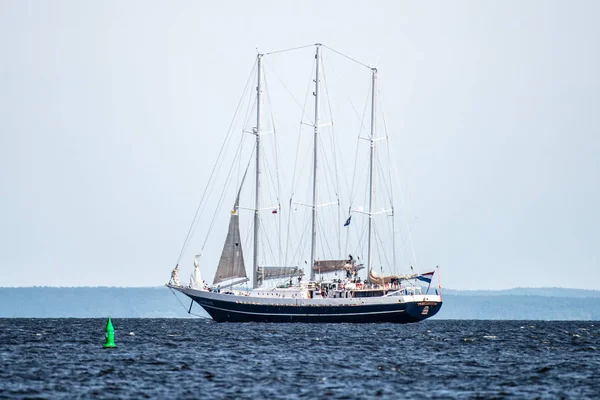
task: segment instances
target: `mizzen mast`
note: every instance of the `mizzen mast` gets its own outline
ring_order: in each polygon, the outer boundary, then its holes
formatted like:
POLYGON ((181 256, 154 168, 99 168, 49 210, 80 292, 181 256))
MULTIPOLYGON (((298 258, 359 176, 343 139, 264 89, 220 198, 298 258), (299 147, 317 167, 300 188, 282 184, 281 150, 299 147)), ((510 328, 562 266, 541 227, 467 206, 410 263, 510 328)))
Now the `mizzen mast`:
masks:
POLYGON ((316 62, 315 85, 315 90, 314 94, 315 98, 315 117, 314 121, 313 170, 313 188, 312 211, 312 232, 311 247, 310 270, 310 280, 313 281, 315 280, 314 266, 316 253, 317 218, 317 167, 318 147, 319 125, 319 82, 320 60, 321 57, 320 52, 321 44, 316 44, 316 51, 315 58, 316 62))
POLYGON ((374 185, 375 171, 374 167, 375 161, 376 129, 376 101, 377 79, 377 69, 372 67, 372 92, 371 96, 372 100, 371 109, 370 146, 369 178, 369 210, 368 214, 369 218, 368 227, 368 245, 367 268, 368 273, 371 272, 373 261, 373 217, 374 197, 375 189, 374 185))

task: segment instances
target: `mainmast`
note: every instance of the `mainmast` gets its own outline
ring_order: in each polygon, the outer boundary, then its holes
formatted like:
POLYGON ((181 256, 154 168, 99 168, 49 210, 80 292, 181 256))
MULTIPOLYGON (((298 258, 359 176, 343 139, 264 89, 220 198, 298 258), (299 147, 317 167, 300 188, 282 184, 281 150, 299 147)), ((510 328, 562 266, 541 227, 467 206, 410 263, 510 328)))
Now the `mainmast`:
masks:
POLYGON ((320 50, 321 44, 316 44, 316 53, 315 57, 316 63, 315 86, 315 109, 314 132, 314 142, 313 149, 314 147, 313 160, 313 190, 312 213, 312 234, 311 247, 310 270, 310 280, 315 281, 314 265, 316 252, 317 217, 317 164, 318 148, 319 122, 319 83, 320 57, 320 50))
POLYGON ((369 206, 368 243, 368 247, 367 274, 369 274, 371 270, 373 262, 373 218, 374 196, 375 189, 374 184, 375 172, 374 168, 375 160, 376 125, 375 123, 376 115, 376 96, 377 74, 377 69, 372 67, 372 96, 371 119, 370 150, 369 177, 369 206))
POLYGON ((261 162, 260 163, 261 151, 260 141, 261 133, 262 91, 262 62, 263 54, 257 54, 257 68, 258 72, 257 85, 257 119, 255 132, 256 138, 256 167, 255 190, 254 228, 253 264, 253 272, 252 276, 253 282, 253 288, 257 288, 258 284, 258 275, 257 277, 259 254, 259 236, 260 220, 259 216, 260 208, 260 184, 261 162))

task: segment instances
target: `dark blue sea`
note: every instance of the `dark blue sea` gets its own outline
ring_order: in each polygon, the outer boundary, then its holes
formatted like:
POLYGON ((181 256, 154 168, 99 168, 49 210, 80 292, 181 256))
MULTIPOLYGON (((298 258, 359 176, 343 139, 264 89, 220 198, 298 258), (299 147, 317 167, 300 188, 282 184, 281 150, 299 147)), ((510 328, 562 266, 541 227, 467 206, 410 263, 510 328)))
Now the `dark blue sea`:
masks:
POLYGON ((418 324, 401 325, 385 324, 352 325, 348 324, 222 324, 202 319, 114 319, 117 349, 102 349, 106 319, 0 319, 0 398, 115 398, 268 399, 443 398, 600 398, 600 331, 598 322, 488 321, 429 320, 418 324))

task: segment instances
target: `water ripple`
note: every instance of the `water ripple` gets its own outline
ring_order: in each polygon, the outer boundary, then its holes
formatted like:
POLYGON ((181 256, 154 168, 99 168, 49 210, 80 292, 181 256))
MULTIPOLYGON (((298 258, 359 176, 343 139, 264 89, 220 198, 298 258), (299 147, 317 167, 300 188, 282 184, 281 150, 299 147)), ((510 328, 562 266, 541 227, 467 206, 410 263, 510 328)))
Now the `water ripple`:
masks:
POLYGON ((600 391, 600 380, 596 372, 600 369, 600 333, 594 322, 460 321, 429 320, 419 324, 403 325, 382 324, 366 325, 336 324, 219 324, 204 320, 180 319, 115 319, 117 349, 103 350, 105 319, 0 319, 0 397, 13 398, 204 398, 309 398, 313 399, 398 398, 412 397, 429 398, 532 398, 597 398, 600 391))

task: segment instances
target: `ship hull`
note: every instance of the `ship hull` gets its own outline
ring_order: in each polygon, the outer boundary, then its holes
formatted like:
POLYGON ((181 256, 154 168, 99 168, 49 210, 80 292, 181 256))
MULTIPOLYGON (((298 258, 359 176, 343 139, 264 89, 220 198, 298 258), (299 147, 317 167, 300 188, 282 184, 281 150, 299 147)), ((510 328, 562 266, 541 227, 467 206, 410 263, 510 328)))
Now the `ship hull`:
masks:
POLYGON ((368 303, 358 300, 345 304, 338 304, 332 301, 307 301, 284 299, 271 303, 250 297, 236 296, 189 290, 180 290, 206 311, 216 322, 259 322, 282 323, 300 322, 305 323, 412 323, 421 321, 434 315, 439 311, 442 305, 441 299, 437 296, 422 297, 411 301, 399 300, 388 297, 373 299, 368 303))

